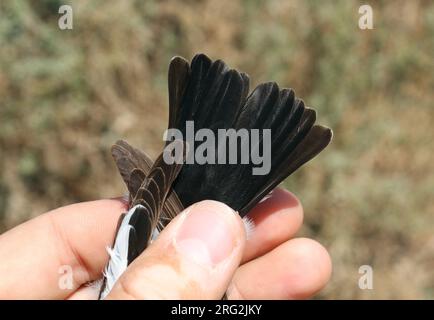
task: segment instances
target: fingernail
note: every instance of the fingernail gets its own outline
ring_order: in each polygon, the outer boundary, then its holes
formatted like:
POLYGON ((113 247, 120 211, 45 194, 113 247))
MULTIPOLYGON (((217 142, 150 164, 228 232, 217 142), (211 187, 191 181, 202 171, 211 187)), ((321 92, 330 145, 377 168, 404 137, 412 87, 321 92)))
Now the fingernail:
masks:
POLYGON ((233 223, 231 224, 230 220, 235 213, 231 208, 222 203, 215 201, 203 201, 192 206, 186 214, 186 216, 175 237, 175 243, 179 253, 193 260, 197 263, 210 267, 215 266, 230 256, 236 245, 233 223))

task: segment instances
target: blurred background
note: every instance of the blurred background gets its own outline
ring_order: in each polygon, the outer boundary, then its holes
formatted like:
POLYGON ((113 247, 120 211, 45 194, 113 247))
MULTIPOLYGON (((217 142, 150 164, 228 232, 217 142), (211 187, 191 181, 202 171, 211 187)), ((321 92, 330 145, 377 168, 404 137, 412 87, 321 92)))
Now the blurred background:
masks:
POLYGON ((252 85, 271 80, 295 89, 297 94, 318 111, 318 122, 332 127, 336 136, 330 147, 288 179, 284 185, 301 199, 305 209, 305 225, 299 236, 314 237, 327 247, 333 259, 334 271, 330 283, 317 297, 328 299, 434 298, 434 160, 432 156, 434 144, 434 1, 269 1, 226 0, 180 1, 110 1, 4 0, 0 4, 0 232, 50 209, 76 202, 122 195, 125 189, 110 155, 110 146, 121 137, 155 157, 160 150, 168 113, 167 68, 172 55, 181 55, 190 60, 196 52, 204 52, 214 59, 220 58, 251 76, 252 85), (359 6, 366 3, 373 7, 374 30, 362 30, 358 28, 359 6), (358 286, 360 265, 371 265, 374 272, 374 290, 361 290, 358 286), (60 30, 58 9, 64 3, 73 7, 73 30, 60 30))

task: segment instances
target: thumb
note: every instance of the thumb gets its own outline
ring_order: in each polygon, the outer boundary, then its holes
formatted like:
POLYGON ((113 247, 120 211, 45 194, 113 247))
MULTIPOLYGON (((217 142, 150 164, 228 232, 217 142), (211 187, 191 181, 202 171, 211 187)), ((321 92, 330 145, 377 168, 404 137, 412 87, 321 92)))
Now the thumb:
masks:
POLYGON ((193 205, 186 209, 173 220, 163 231, 159 236, 128 268, 115 285, 107 299, 221 299, 240 263, 246 240, 246 236, 242 221, 239 215, 223 203, 207 200, 193 205))

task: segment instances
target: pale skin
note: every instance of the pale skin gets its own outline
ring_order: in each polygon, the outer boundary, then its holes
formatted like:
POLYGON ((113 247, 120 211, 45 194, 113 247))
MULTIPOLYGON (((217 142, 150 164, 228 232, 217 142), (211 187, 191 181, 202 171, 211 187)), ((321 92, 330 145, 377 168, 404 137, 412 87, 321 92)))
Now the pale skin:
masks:
MULTIPOLYGON (((246 240, 246 232, 240 217, 224 204, 214 201, 203 201, 188 208, 170 223, 154 243, 131 264, 106 299, 220 299, 226 291, 228 299, 303 299, 312 297, 325 286, 330 277, 332 268, 329 255, 322 245, 311 239, 295 237, 303 221, 303 208, 293 193, 277 188, 270 197, 255 207, 249 214, 255 225, 253 233, 246 240)), ((119 199, 110 199, 74 204, 51 211, 17 226, 0 236, 0 299, 97 299, 98 289, 85 284, 100 278, 108 257, 105 247, 112 243, 118 218, 126 209, 126 204, 119 199), (70 290, 59 287, 60 271, 64 265, 72 267, 73 286, 70 290)))

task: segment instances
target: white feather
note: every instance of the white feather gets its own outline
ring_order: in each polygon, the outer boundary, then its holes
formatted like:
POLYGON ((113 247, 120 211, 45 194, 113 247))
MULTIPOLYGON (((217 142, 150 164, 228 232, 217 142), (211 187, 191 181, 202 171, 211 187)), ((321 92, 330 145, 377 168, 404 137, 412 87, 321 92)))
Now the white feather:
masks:
POLYGON ((113 248, 108 247, 106 248, 110 258, 108 264, 105 269, 103 273, 106 280, 106 284, 104 289, 101 295, 101 299, 104 299, 109 293, 112 289, 115 283, 118 279, 123 273, 126 269, 128 265, 128 254, 129 238, 130 232, 133 227, 129 224, 130 220, 136 208, 141 205, 137 205, 129 210, 123 219, 120 227, 116 236, 115 244, 114 244, 113 248))
POLYGON ((252 219, 247 216, 246 216, 242 219, 246 234, 247 241, 248 240, 251 238, 251 237, 254 231, 255 227, 255 225, 252 219))
POLYGON ((156 240, 160 233, 157 228, 155 228, 152 234, 151 241, 151 243, 156 240))

